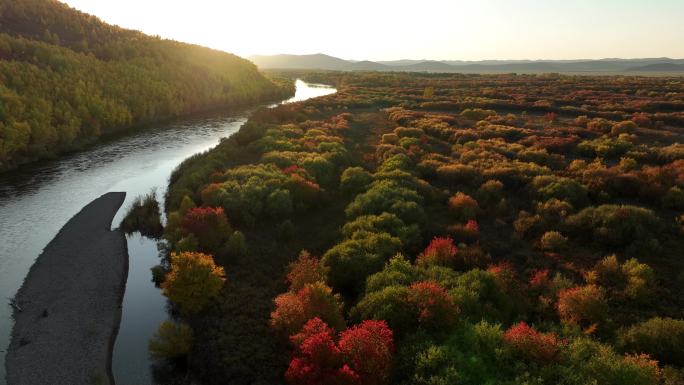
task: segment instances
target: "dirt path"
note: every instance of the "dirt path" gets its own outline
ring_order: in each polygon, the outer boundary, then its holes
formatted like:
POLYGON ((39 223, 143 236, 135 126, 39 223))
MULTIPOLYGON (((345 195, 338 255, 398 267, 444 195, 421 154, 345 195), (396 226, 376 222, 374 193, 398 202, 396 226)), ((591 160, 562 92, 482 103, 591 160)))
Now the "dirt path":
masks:
POLYGON ((67 223, 47 246, 32 267, 16 297, 16 306, 14 312, 15 323, 6 360, 8 384, 16 385, 67 384, 72 385, 113 383, 111 372, 111 353, 121 317, 121 306, 128 270, 128 256, 125 235, 118 230, 110 231, 112 219, 125 199, 125 193, 113 192, 103 195, 86 206, 67 223))

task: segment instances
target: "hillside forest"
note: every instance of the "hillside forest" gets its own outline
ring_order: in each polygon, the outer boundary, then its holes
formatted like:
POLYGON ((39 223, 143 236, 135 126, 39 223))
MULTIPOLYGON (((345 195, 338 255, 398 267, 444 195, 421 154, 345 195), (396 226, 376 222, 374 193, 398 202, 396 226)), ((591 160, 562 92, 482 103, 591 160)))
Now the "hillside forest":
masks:
POLYGON ((31 161, 55 156, 91 144, 103 136, 190 114, 247 105, 270 100, 278 100, 294 92, 293 84, 286 82, 276 82, 263 76, 252 63, 234 55, 202 47, 154 37, 106 24, 95 17, 77 11, 55 0, 14 0, 0 2, 0 172, 31 161))
POLYGON ((188 159, 173 173, 166 202, 168 257, 153 273, 173 305, 174 320, 163 324, 149 346, 155 358, 187 367, 191 376, 210 384, 499 384, 636 385, 681 384, 684 379, 684 259, 684 79, 674 77, 426 74, 388 73, 291 72, 278 74, 337 86, 337 94, 257 112, 237 133, 212 150, 188 159))

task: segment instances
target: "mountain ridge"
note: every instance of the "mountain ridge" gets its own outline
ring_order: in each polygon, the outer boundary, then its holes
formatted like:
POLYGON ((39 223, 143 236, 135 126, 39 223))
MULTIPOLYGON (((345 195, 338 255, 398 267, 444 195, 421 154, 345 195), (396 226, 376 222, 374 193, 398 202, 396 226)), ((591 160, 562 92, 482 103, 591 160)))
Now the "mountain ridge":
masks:
POLYGON ((684 59, 658 58, 633 58, 629 59, 621 58, 550 60, 489 60, 475 61, 453 60, 405 59, 390 61, 347 60, 321 53, 307 55, 294 55, 290 54, 268 55, 254 55, 247 58, 262 69, 304 69, 358 71, 438 72, 490 73, 523 72, 566 72, 611 73, 634 72, 684 72, 684 59))

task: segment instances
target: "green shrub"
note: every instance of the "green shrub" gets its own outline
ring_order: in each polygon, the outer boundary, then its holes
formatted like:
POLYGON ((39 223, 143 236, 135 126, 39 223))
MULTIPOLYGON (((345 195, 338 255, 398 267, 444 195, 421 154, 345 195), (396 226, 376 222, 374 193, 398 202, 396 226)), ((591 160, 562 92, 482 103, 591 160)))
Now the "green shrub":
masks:
POLYGON ((447 164, 437 168, 436 172, 439 179, 444 183, 450 186, 457 186, 462 184, 469 185, 476 184, 479 180, 479 173, 477 169, 471 166, 462 164, 447 164))
POLYGON ((591 140, 586 140, 579 143, 577 147, 578 154, 590 157, 596 157, 596 156, 613 159, 618 158, 626 154, 633 147, 632 143, 621 138, 599 138, 591 140))
POLYGON ((662 227, 661 221, 653 211, 645 208, 627 205, 602 205, 597 207, 588 207, 579 212, 567 218, 566 223, 570 231, 587 239, 592 240, 598 244, 610 247, 628 248, 632 251, 647 250, 651 252, 658 246, 657 235, 662 227))
POLYGON ((230 256, 244 256, 247 252, 247 246, 246 239, 243 233, 239 231, 234 231, 226 243, 225 247, 226 253, 230 256))
POLYGON ((351 311, 351 316, 354 320, 359 322, 366 319, 381 320, 385 320, 393 331, 399 335, 403 335, 409 332, 414 331, 417 326, 418 322, 415 309, 408 301, 408 295, 409 291, 407 286, 393 285, 366 294, 351 311))
POLYGON ((620 332, 619 339, 619 344, 623 350, 634 353, 645 353, 663 363, 671 364, 684 367, 684 331, 684 320, 678 319, 656 317, 632 326, 620 332))
POLYGON ((261 164, 257 165, 243 165, 228 170, 222 176, 223 182, 210 184, 201 191, 203 204, 223 207, 230 218, 248 224, 256 219, 267 217, 279 219, 288 215, 294 210, 310 207, 317 204, 320 197, 321 189, 316 183, 310 180, 308 174, 304 172, 304 176, 296 172, 286 174, 273 164, 261 164))
POLYGON ((394 133, 400 138, 408 137, 419 138, 424 135, 424 133, 422 129, 414 127, 399 127, 395 128, 394 133))
POLYGON ((568 347, 568 357, 573 377, 577 377, 577 383, 592 383, 606 385, 658 385, 659 372, 657 364, 645 357, 631 356, 624 357, 616 354, 610 346, 599 343, 587 338, 579 338, 571 342, 568 347))
POLYGON ((406 223, 419 223, 425 221, 425 214, 421 206, 423 199, 416 191, 403 187, 397 181, 383 180, 373 182, 370 188, 364 193, 357 195, 353 202, 349 204, 345 211, 348 218, 352 219, 364 215, 380 215, 384 213, 389 213, 394 214, 406 223))
POLYGON ((181 358, 187 355, 192 345, 193 339, 193 334, 191 329, 188 325, 181 323, 177 323, 169 321, 164 321, 149 342, 149 351, 152 358, 158 360, 172 360, 181 358))
POLYGON ((650 300, 655 288, 655 273, 648 265, 640 263, 635 259, 631 259, 620 265, 615 254, 606 257, 597 263, 593 270, 586 273, 585 277, 588 283, 600 285, 606 288, 612 296, 620 298, 627 298, 645 303, 650 300))
POLYGON ((275 226, 275 234, 278 240, 283 241, 289 241, 293 239, 296 234, 296 229, 292 221, 287 219, 275 226))
POLYGON ((492 179, 485 182, 481 185, 477 192, 477 201, 487 208, 493 208, 500 202, 503 197, 502 190, 503 192, 504 184, 497 180, 492 179))
POLYGON ((409 261, 401 254, 397 254, 391 258, 383 270, 368 277, 366 288, 366 293, 378 291, 390 286, 407 286, 416 281, 421 277, 422 272, 409 261))
POLYGON ((360 232, 380 233, 385 232, 400 239, 405 247, 410 248, 417 247, 421 242, 420 229, 417 224, 407 225, 394 214, 386 213, 379 215, 366 215, 358 217, 352 221, 346 223, 343 227, 342 232, 346 238, 353 238, 355 233, 360 232))
POLYGON ((671 208, 677 210, 684 210, 684 190, 678 187, 674 186, 669 189, 662 199, 662 202, 665 207, 671 208))
POLYGON ((475 325, 467 324, 455 331, 444 343, 437 345, 431 345, 415 355, 415 367, 413 376, 410 381, 411 384, 432 385, 466 384, 470 385, 503 383, 505 376, 505 366, 499 363, 500 359, 497 352, 502 343, 503 333, 498 325, 481 322, 475 325))
POLYGON ((121 229, 128 234, 138 231, 141 235, 153 238, 160 238, 164 231, 161 221, 161 214, 159 204, 156 197, 156 193, 154 190, 143 197, 138 196, 132 203, 120 225, 121 229))
POLYGON ((510 320, 513 316, 516 310, 515 305, 512 300, 507 294, 503 292, 492 272, 474 269, 463 274, 457 278, 456 286, 451 289, 450 293, 461 310, 461 316, 474 322, 485 320, 495 322, 505 322, 510 320))
POLYGON ((340 178, 340 187, 345 193, 353 196, 366 190, 367 188, 373 180, 372 175, 361 167, 351 167, 346 169, 345 169, 340 178))
POLYGON ((399 251, 401 247, 401 240, 386 233, 363 233, 354 238, 338 244, 326 252, 321 259, 324 266, 329 269, 327 273, 327 280, 336 290, 347 293, 361 293, 367 277, 372 274, 381 270, 385 262, 399 251))
POLYGON ((152 280, 155 284, 157 286, 161 285, 164 282, 167 271, 165 267, 161 265, 155 265, 150 269, 152 274, 152 280))
POLYGON ((477 121, 485 119, 490 116, 498 114, 493 110, 475 108, 463 110, 460 114, 460 116, 466 119, 471 120, 477 121))
POLYGON ((588 203, 587 188, 580 183, 572 179, 547 175, 542 176, 537 176, 532 180, 531 187, 537 197, 544 201, 553 198, 563 201, 567 201, 575 207, 582 207, 588 203))

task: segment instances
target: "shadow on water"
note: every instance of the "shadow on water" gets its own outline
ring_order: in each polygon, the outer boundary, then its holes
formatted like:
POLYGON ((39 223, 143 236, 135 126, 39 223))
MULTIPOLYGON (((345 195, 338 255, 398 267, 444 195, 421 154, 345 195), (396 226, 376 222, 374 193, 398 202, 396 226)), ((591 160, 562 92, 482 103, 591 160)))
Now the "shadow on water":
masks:
MULTIPOLYGON (((177 165, 191 155, 208 150, 219 143, 220 138, 232 136, 247 119, 251 110, 244 111, 174 122, 115 138, 54 160, 35 163, 0 176, 0 297, 5 303, 0 304, 0 385, 5 383, 4 351, 8 345, 12 325, 11 310, 5 301, 16 293, 37 256, 65 223, 86 204, 109 191, 127 191, 126 201, 113 221, 114 227, 119 225, 127 208, 136 197, 156 188, 159 197, 163 198, 170 174, 177 165)), ((128 237, 130 262, 126 292, 124 298, 122 320, 113 355, 113 370, 117 385, 166 383, 155 379, 163 370, 157 368, 153 377, 146 344, 160 323, 167 318, 166 301, 152 281, 150 268, 160 263, 156 241, 135 234, 128 237)), ((331 87, 311 85, 298 80, 296 95, 282 103, 300 101, 336 92, 331 87)))

